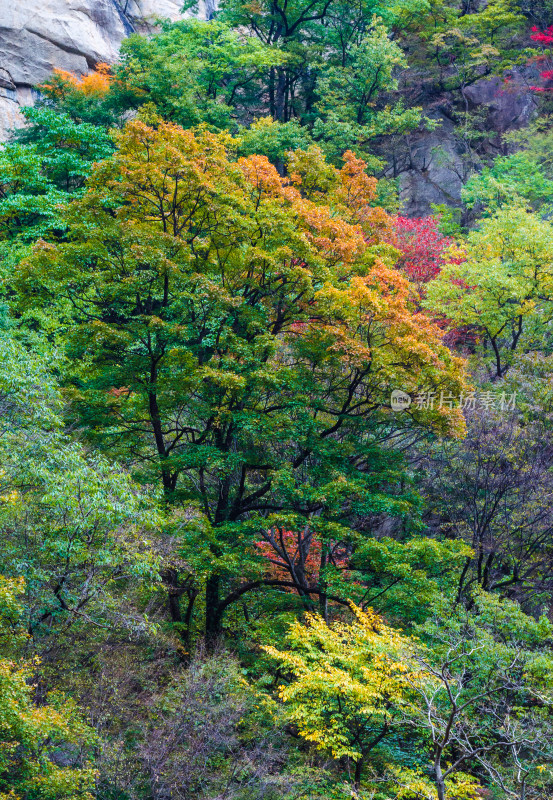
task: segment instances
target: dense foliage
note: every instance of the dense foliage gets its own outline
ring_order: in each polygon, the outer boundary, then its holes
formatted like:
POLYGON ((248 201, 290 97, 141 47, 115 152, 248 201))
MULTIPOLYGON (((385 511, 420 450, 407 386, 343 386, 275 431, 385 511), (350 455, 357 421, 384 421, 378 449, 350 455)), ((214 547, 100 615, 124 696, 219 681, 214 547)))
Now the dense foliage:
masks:
POLYGON ((80 77, 58 70, 39 88, 40 98, 0 151, 0 800, 544 800, 553 794, 553 616, 553 361, 553 173, 550 104, 553 4, 531 0, 487 1, 224 0, 213 20, 161 21, 151 36, 130 35, 117 62, 80 77), (444 99, 464 159, 462 201, 426 217, 408 217, 400 204, 398 179, 420 138, 436 132, 435 103, 444 99), (492 85, 505 92, 524 81, 534 106, 529 124, 499 135, 469 100, 471 86, 492 85))

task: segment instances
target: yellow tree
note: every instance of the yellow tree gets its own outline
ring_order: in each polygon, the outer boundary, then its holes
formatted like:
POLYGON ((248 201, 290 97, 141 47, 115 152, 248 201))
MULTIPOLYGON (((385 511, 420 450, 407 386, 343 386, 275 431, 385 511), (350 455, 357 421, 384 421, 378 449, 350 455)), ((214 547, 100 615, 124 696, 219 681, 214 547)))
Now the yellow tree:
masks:
POLYGON ((371 609, 365 613, 352 604, 353 622, 328 624, 320 617, 308 614, 306 624, 296 622, 291 625, 284 650, 268 646, 262 648, 278 666, 279 690, 285 717, 296 726, 299 735, 333 757, 355 765, 353 781, 358 788, 363 777, 363 789, 379 786, 382 795, 400 800, 475 800, 481 796, 483 775, 488 775, 489 784, 504 791, 504 797, 523 797, 525 784, 542 788, 541 773, 553 760, 544 731, 550 720, 552 667, 550 653, 551 625, 545 616, 537 620, 523 613, 518 605, 482 592, 476 596, 474 609, 468 612, 461 604, 437 603, 435 617, 414 628, 417 636, 411 638, 385 624, 371 609), (411 760, 406 759, 397 745, 400 740, 411 743, 411 760))
POLYGON ((87 766, 79 765, 81 747, 93 742, 93 730, 86 725, 69 699, 58 694, 51 695, 49 704, 34 704, 33 699, 33 681, 38 665, 37 661, 22 661, 17 652, 26 637, 18 621, 21 611, 17 596, 24 590, 23 581, 0 578, 0 800, 7 800, 73 800, 91 800, 95 781, 95 772, 87 766), (71 748, 76 763, 72 766, 61 766, 56 763, 54 752, 61 746, 71 748))
POLYGON ((412 645, 406 637, 388 626, 370 609, 364 613, 352 604, 355 619, 349 623, 335 623, 330 628, 320 616, 307 615, 307 624, 296 622, 291 625, 287 639, 288 648, 284 651, 271 647, 262 648, 290 678, 278 691, 288 717, 297 727, 299 735, 320 749, 328 752, 336 759, 346 759, 355 765, 354 784, 359 786, 366 757, 383 739, 395 731, 396 723, 402 721, 408 708, 412 682, 416 671, 412 645))

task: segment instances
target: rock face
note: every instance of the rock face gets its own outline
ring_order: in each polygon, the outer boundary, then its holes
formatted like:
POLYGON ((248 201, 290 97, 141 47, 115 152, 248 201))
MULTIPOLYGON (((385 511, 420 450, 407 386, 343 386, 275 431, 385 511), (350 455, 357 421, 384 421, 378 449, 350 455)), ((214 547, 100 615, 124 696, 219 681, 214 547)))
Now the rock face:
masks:
MULTIPOLYGON (((166 17, 174 20, 180 17, 181 0, 0 0, 0 139, 5 139, 9 130, 22 122, 18 106, 33 103, 33 87, 45 80, 55 67, 81 75, 101 62, 111 63, 116 57, 122 40, 134 30, 143 32, 152 28, 156 17, 166 17)), ((214 13, 214 0, 206 0, 200 7, 200 15, 209 18, 214 13)))
POLYGON ((95 63, 112 61, 116 56, 120 43, 132 28, 119 5, 112 0, 19 0, 13 3, 5 2, 0 4, 0 68, 3 79, 1 88, 0 123, 4 137, 8 128, 18 121, 18 106, 32 102, 32 87, 47 78, 55 67, 81 74, 86 73, 95 63))
MULTIPOLYGON (((156 17, 179 19, 182 0, 0 0, 0 141, 6 138, 11 129, 21 124, 20 106, 33 104, 36 85, 42 83, 56 67, 82 76, 100 62, 114 62, 122 40, 133 31, 144 33, 153 30, 156 17)), ((465 149, 446 107, 450 101, 443 97, 433 108, 425 107, 428 114, 441 124, 434 130, 417 132, 409 137, 409 147, 400 176, 400 190, 404 213, 414 217, 431 214, 431 204, 459 205, 462 184, 468 167, 465 149)), ((497 79, 483 79, 464 89, 464 98, 468 108, 481 110, 487 114, 487 127, 498 134, 527 123, 533 113, 534 99, 528 88, 529 76, 515 75, 509 90, 497 79)), ((199 0, 199 16, 208 19, 214 15, 217 0, 199 0)))
MULTIPOLYGON (((453 122, 451 98, 445 97, 426 108, 427 116, 439 124, 435 130, 418 132, 409 136, 409 150, 406 160, 406 164, 399 177, 402 212, 408 216, 426 216, 432 213, 432 204, 459 206, 461 201, 461 189, 469 173, 478 165, 480 157, 474 151, 470 152, 464 139, 462 119, 457 115, 456 123, 453 122)), ((497 146, 491 146, 488 152, 480 154, 485 159, 498 155, 501 133, 528 125, 536 109, 535 95, 529 87, 537 81, 537 74, 531 74, 531 70, 525 69, 518 72, 513 70, 513 79, 507 85, 497 77, 484 78, 465 88, 463 94, 467 110, 478 111, 497 146)))
POLYGON ((402 213, 412 217, 423 217, 432 214, 432 204, 459 205, 461 190, 465 176, 466 165, 462 157, 462 151, 456 139, 454 123, 441 113, 433 113, 429 115, 439 125, 434 131, 421 131, 410 136, 409 159, 409 167, 399 175, 400 200, 402 213))

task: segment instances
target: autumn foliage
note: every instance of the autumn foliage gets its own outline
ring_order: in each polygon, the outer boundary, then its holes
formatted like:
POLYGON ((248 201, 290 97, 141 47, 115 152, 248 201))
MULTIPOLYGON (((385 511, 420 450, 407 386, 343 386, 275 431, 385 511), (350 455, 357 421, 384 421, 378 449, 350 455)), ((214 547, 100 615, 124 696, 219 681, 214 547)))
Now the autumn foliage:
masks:
POLYGON ((530 38, 534 41, 545 46, 549 46, 553 45, 553 24, 542 31, 538 27, 534 26, 532 29, 532 33, 530 38))
MULTIPOLYGON (((542 31, 536 26, 532 27, 531 39, 545 48, 550 48, 553 44, 553 24, 542 31)), ((548 68, 540 71, 540 78, 546 83, 553 80, 553 69, 548 68)), ((551 91, 551 87, 547 86, 532 86, 531 89, 536 92, 544 92, 551 91)), ((550 57, 545 53, 537 59, 541 64, 548 63, 550 66, 550 57)))
POLYGON ((454 244, 454 240, 441 232, 434 217, 411 218, 403 216, 397 216, 394 220, 394 237, 392 241, 401 254, 396 266, 404 271, 409 279, 418 285, 426 283, 436 277, 444 263, 448 261, 448 251, 454 244))
MULTIPOLYGON (((553 797, 553 446, 553 137, 549 99, 553 84, 553 0, 220 0, 211 19, 199 19, 190 0, 176 21, 139 17, 143 2, 104 1, 128 26, 114 63, 80 67, 75 47, 43 83, 0 151, 0 800, 539 800, 553 797)), ((41 20, 25 20, 18 59, 55 3, 41 2, 41 20)))
MULTIPOLYGON (((54 297, 74 310, 68 336, 77 359, 72 391, 73 408, 94 416, 96 430, 112 436, 119 426, 133 446, 147 478, 161 485, 168 503, 180 498, 201 508, 212 534, 206 605, 208 633, 219 633, 225 608, 251 584, 221 594, 226 564, 240 557, 242 574, 259 575, 259 530, 309 531, 314 515, 319 541, 333 542, 323 553, 330 560, 348 537, 353 514, 395 507, 372 433, 376 420, 388 425, 390 392, 399 385, 415 394, 427 385, 459 394, 465 385, 462 361, 443 345, 441 330, 414 306, 411 284, 393 264, 394 251, 386 245, 394 222, 384 210, 375 206, 376 181, 366 174, 365 163, 348 150, 341 170, 328 163, 318 147, 293 153, 288 163, 289 178, 281 176, 265 155, 235 158, 236 142, 231 136, 159 122, 155 128, 135 119, 116 135, 117 151, 94 168, 86 194, 72 203, 66 212, 71 235, 62 243, 39 241, 30 257, 20 263, 16 280, 24 306, 54 297), (317 465, 315 482, 308 464, 317 465)), ((299 594, 325 594, 314 562, 318 548, 303 534, 301 558, 290 555, 290 541, 281 550, 293 586, 299 594)), ((403 423, 461 436, 465 426, 458 408, 414 409, 403 423)))
POLYGON ((101 97, 107 94, 112 82, 111 69, 108 64, 100 63, 92 72, 80 77, 70 72, 60 69, 54 69, 52 77, 38 87, 47 97, 58 100, 64 97, 68 92, 76 90, 86 97, 101 97))
POLYGON ((321 569, 330 564, 339 570, 347 570, 350 552, 342 543, 334 543, 330 546, 322 542, 319 534, 308 526, 296 532, 287 530, 280 527, 272 527, 264 533, 263 539, 256 543, 260 553, 267 559, 266 574, 273 578, 294 584, 284 588, 288 591, 301 591, 305 587, 316 587, 321 579, 321 569))

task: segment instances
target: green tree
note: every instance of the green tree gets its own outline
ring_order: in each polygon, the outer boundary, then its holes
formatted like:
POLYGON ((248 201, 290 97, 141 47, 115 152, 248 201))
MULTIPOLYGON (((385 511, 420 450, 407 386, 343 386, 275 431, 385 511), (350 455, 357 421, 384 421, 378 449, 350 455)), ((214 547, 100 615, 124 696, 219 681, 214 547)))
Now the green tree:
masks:
POLYGON ((377 101, 380 94, 389 93, 399 88, 395 76, 399 68, 408 66, 403 53, 397 42, 390 38, 387 28, 375 19, 367 28, 365 35, 348 47, 347 58, 326 67, 317 82, 318 100, 315 107, 316 118, 313 128, 315 138, 325 143, 326 147, 335 157, 351 146, 365 156, 370 154, 369 140, 383 133, 400 132, 417 127, 420 120, 420 109, 416 108, 406 111, 399 105, 378 110, 377 101))
POLYGON ((303 126, 295 119, 285 123, 276 122, 270 117, 259 117, 247 128, 241 128, 239 135, 237 151, 240 155, 247 156, 256 154, 265 155, 277 168, 282 175, 284 171, 284 164, 289 158, 290 153, 298 150, 307 151, 313 144, 312 138, 307 128, 303 126))
POLYGON ((262 98, 269 70, 284 62, 285 57, 277 48, 268 46, 255 38, 245 36, 221 22, 213 20, 208 22, 193 19, 170 24, 164 22, 160 32, 150 38, 134 34, 122 43, 120 63, 115 67, 115 77, 106 103, 122 112, 151 102, 164 120, 176 122, 186 128, 205 123, 217 129, 236 128, 238 123, 254 110, 262 108, 262 98))
POLYGON ((159 560, 154 554, 153 535, 162 522, 154 507, 118 466, 95 454, 88 453, 64 431, 62 420, 63 405, 58 388, 44 365, 44 358, 56 365, 56 355, 43 343, 34 339, 34 353, 27 350, 9 330, 1 332, 0 401, 3 423, 0 435, 0 528, 2 539, 0 566, 8 578, 25 578, 25 624, 40 651, 43 637, 50 638, 50 647, 63 646, 60 632, 77 623, 84 630, 92 625, 116 624, 130 629, 144 627, 146 623, 129 603, 124 612, 117 594, 124 588, 128 593, 138 584, 154 586, 158 578, 159 560))
MULTIPOLYGON (((415 657, 422 672, 412 683, 417 697, 411 708, 412 723, 423 730, 427 739, 438 800, 458 796, 448 791, 448 781, 470 766, 493 786, 504 788, 511 783, 513 773, 520 773, 517 754, 528 754, 528 772, 541 790, 542 778, 533 757, 541 758, 543 767, 553 762, 553 754, 543 738, 544 729, 548 726, 552 711, 551 688, 553 665, 548 649, 552 631, 549 621, 543 616, 538 620, 524 614, 517 604, 486 593, 476 594, 473 610, 446 604, 416 632, 428 649, 415 657)), ((524 797, 531 785, 528 779, 510 797, 524 797)))
POLYGON ((423 383, 459 391, 463 385, 462 364, 440 342, 439 330, 410 306, 408 283, 385 263, 393 251, 376 241, 391 222, 383 210, 372 207, 376 181, 365 174, 364 164, 349 153, 342 171, 325 163, 319 151, 297 154, 289 166, 292 183, 282 179, 265 158, 254 156, 236 161, 229 157, 230 137, 162 124, 155 130, 135 121, 118 137, 118 154, 97 166, 86 195, 67 209, 70 242, 58 245, 39 242, 32 257, 21 263, 13 285, 20 294, 21 308, 54 303, 58 320, 66 320, 72 402, 94 439, 140 469, 144 480, 160 479, 168 502, 195 503, 206 519, 200 538, 209 545, 207 604, 208 631, 218 630, 226 603, 222 597, 221 573, 248 575, 245 558, 256 535, 290 514, 304 526, 312 517, 350 529, 357 516, 394 506, 386 473, 374 469, 376 450, 400 428, 427 424, 443 431, 463 432, 459 413, 417 412, 400 420, 389 416, 389 391, 399 385, 412 390, 423 383))
POLYGON ((512 155, 497 158, 491 167, 484 168, 480 174, 472 176, 463 188, 462 195, 465 204, 470 208, 482 206, 485 214, 493 214, 499 207, 511 205, 518 200, 522 206, 526 202, 532 210, 545 217, 551 213, 553 198, 553 180, 547 176, 537 158, 525 152, 519 152, 512 155))
POLYGON ((61 207, 71 196, 80 194, 94 162, 102 159, 113 153, 113 144, 108 134, 101 128, 88 123, 76 123, 69 115, 47 107, 23 109, 27 125, 17 134, 15 140, 3 145, 0 154, 0 271, 9 272, 15 262, 22 257, 27 246, 37 239, 63 235, 66 226, 61 207))
POLYGON ((400 104, 378 110, 377 103, 386 94, 390 105, 390 94, 396 87, 394 68, 404 64, 402 51, 391 35, 390 27, 410 12, 415 5, 409 2, 384 3, 361 0, 352 4, 337 0, 317 0, 313 2, 263 2, 255 5, 237 0, 226 0, 221 6, 219 17, 235 27, 247 30, 267 46, 277 47, 287 56, 281 64, 270 68, 266 80, 270 116, 281 123, 296 118, 311 129, 316 139, 330 156, 336 158, 346 149, 353 148, 368 157, 367 141, 381 132, 403 131, 417 126, 420 116, 418 108, 406 112, 400 104))
POLYGON ((478 228, 469 234, 466 245, 428 286, 425 307, 433 314, 440 313, 450 320, 452 326, 468 325, 481 334, 484 344, 482 355, 492 378, 502 378, 510 366, 515 352, 527 352, 548 343, 548 330, 553 309, 551 305, 553 272, 553 229, 550 223, 540 219, 523 208, 517 206, 501 208, 491 217, 482 221, 478 228))
POLYGON ((27 637, 19 621, 22 611, 18 597, 24 590, 23 579, 16 580, 0 577, 0 736, 2 743, 0 751, 0 797, 7 800, 92 800, 96 774, 82 757, 94 742, 93 730, 85 724, 71 700, 58 693, 52 693, 47 703, 35 703, 33 681, 36 681, 37 661, 23 661, 18 653, 27 637), (62 748, 64 767, 55 756, 62 748))
POLYGON ((475 3, 452 0, 434 0, 426 6, 426 12, 411 22, 417 34, 411 62, 414 68, 424 68, 439 91, 454 91, 466 110, 466 101, 462 91, 486 75, 502 73, 521 57, 520 50, 527 40, 527 22, 517 0, 493 0, 482 6, 475 3))

